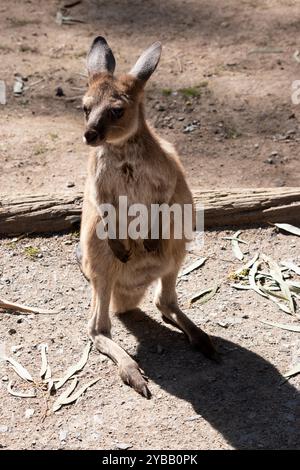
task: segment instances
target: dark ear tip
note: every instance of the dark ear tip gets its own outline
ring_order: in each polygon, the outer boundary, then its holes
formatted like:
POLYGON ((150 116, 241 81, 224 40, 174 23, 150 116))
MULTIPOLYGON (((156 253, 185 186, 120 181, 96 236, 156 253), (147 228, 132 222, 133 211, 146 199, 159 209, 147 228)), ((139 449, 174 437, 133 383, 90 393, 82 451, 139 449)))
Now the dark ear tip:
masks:
POLYGON ((103 44, 107 44, 107 42, 105 38, 101 36, 97 36, 93 41, 93 45, 98 44, 96 43, 103 44))

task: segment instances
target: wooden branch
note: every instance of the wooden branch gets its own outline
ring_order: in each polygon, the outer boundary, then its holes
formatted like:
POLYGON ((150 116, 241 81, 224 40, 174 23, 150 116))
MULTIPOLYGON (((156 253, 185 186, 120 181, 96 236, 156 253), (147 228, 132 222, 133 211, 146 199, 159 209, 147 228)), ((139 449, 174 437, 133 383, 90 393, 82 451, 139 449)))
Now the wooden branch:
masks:
MULTIPOLYGON (((200 206, 204 206, 205 228, 218 228, 230 225, 237 226, 265 225, 269 222, 300 224, 300 188, 285 187, 287 188, 236 189, 228 190, 208 190, 194 189, 193 194, 199 212, 200 206)), ((82 192, 72 196, 64 194, 58 195, 21 195, 13 197, 5 196, 0 197, 0 235, 13 235, 23 233, 50 233, 73 229, 75 224, 80 221, 82 200, 82 192)))
POLYGON ((274 222, 278 223, 283 222, 300 224, 300 188, 294 187, 286 187, 284 188, 242 188, 232 189, 228 191, 224 190, 202 190, 196 189, 193 193, 196 206, 203 205, 204 209, 205 225, 206 228, 214 228, 232 225, 237 227, 255 225, 264 225, 274 222))

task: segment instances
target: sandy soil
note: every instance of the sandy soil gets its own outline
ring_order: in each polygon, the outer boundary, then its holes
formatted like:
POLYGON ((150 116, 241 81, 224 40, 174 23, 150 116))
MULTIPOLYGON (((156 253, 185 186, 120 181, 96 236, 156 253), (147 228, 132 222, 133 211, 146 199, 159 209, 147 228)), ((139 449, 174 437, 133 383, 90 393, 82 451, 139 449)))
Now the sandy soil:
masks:
MULTIPOLYGON (((0 193, 72 192, 82 189, 85 177, 87 149, 82 143, 82 117, 80 98, 86 85, 84 62, 87 48, 95 35, 101 34, 107 37, 115 53, 120 71, 128 70, 144 47, 160 38, 165 49, 160 65, 148 86, 147 109, 149 118, 160 134, 175 143, 181 155, 191 186, 214 187, 298 186, 300 177, 298 160, 299 108, 291 103, 291 82, 299 78, 299 65, 292 57, 298 46, 299 10, 296 0, 231 0, 227 2, 198 0, 130 1, 84 0, 69 13, 86 22, 73 25, 56 25, 55 16, 60 3, 34 0, 23 2, 1 0, 0 4, 1 62, 0 79, 6 82, 8 103, 0 109, 0 193), (27 78, 25 93, 20 97, 13 96, 12 89, 15 72, 27 78), (55 96, 58 85, 64 89, 65 97, 55 96), (190 123, 196 127, 192 132, 183 132, 190 123)), ((299 448, 300 430, 299 375, 282 385, 282 374, 299 360, 299 334, 267 327, 258 320, 293 321, 268 301, 251 292, 234 291, 227 275, 241 264, 233 258, 230 245, 221 238, 226 232, 207 232, 202 255, 210 257, 204 267, 181 281, 178 287, 180 301, 191 318, 213 336, 223 357, 223 365, 212 364, 190 349, 183 335, 162 323, 149 294, 142 305, 144 314, 114 318, 114 338, 135 357, 148 376, 153 398, 148 402, 120 382, 114 364, 93 350, 86 368, 79 375, 81 382, 100 374, 102 379, 75 404, 67 407, 41 421, 45 411, 45 398, 41 393, 34 399, 15 398, 7 394, 7 378, 16 380, 14 373, 2 362, 0 376, 0 446, 4 448, 30 448, 113 449, 120 443, 126 443, 136 449, 186 449, 299 448), (220 292, 204 306, 188 306, 192 294, 217 282, 222 282, 220 292), (28 419, 25 414, 29 408, 35 413, 28 419)), ((57 316, 30 316, 0 313, 0 340, 11 354, 37 375, 40 367, 38 345, 45 341, 49 346, 49 357, 55 376, 78 360, 87 341, 86 326, 90 297, 89 287, 76 266, 74 254, 78 233, 45 237, 25 238, 17 242, 6 239, 0 240, 0 295, 30 304, 62 309, 57 316), (29 257, 30 246, 37 248, 38 257, 29 257)), ((273 228, 245 230, 243 238, 250 242, 249 256, 259 249, 279 260, 285 259, 299 263, 299 238, 276 233, 273 228)), ((189 253, 187 264, 196 258, 195 253, 189 253)))

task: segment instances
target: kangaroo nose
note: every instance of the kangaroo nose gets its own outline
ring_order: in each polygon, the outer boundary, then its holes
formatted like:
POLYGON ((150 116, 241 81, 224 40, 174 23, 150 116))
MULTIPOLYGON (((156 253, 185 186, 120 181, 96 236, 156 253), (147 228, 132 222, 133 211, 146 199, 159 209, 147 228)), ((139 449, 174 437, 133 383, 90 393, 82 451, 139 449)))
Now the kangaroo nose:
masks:
POLYGON ((85 132, 84 136, 87 144, 90 144, 96 141, 98 137, 98 134, 96 130, 92 129, 90 129, 85 132))

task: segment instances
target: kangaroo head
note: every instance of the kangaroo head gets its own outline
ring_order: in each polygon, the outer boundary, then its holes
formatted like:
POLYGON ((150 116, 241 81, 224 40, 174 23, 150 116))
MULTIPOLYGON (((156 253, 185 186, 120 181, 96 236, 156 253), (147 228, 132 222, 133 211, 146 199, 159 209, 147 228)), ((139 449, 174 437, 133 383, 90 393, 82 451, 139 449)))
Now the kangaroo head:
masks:
POLYGON ((145 50, 129 73, 116 78, 114 74, 115 66, 115 59, 112 52, 105 39, 99 36, 93 42, 87 56, 87 66, 89 78, 89 87, 83 99, 83 108, 85 115, 86 127, 84 135, 84 140, 88 145, 95 146, 101 145, 105 142, 117 144, 126 140, 137 132, 139 124, 139 105, 142 101, 143 89, 147 81, 154 71, 159 61, 161 52, 161 45, 158 41, 145 50))

